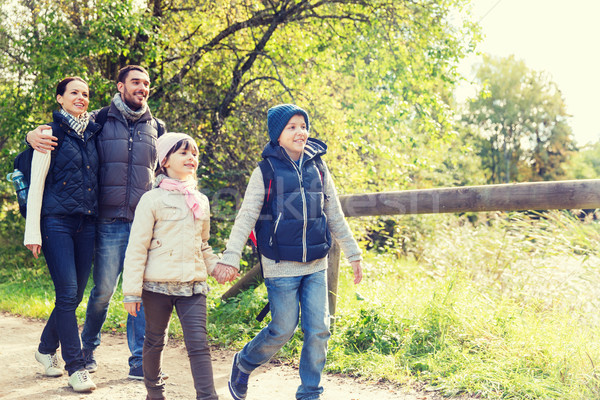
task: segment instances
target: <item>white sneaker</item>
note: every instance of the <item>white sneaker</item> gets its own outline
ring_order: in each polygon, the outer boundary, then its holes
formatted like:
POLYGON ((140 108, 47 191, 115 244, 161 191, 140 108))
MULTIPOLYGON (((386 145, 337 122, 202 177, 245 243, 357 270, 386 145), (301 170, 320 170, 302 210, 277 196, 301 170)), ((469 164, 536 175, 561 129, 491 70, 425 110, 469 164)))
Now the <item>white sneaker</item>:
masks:
POLYGON ((83 369, 75 372, 71 375, 68 381, 69 386, 72 387, 75 392, 88 392, 96 389, 96 385, 94 383, 91 379, 87 370, 83 369))
POLYGON ((42 364, 45 369, 44 375, 54 377, 62 376, 63 372, 59 365, 58 357, 57 357, 56 353, 52 354, 43 354, 36 350, 35 359, 42 364))

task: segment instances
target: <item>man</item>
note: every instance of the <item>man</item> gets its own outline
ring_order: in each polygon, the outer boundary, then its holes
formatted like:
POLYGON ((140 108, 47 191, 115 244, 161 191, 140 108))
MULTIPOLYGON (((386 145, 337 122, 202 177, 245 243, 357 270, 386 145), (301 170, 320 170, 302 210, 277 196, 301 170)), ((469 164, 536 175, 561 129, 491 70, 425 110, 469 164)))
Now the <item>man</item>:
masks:
MULTIPOLYGON (((99 181, 100 188, 99 201, 99 215, 96 227, 96 244, 93 274, 94 284, 88 303, 85 323, 82 333, 82 346, 88 372, 95 372, 98 368, 93 352, 101 343, 101 328, 106 319, 109 304, 117 286, 119 276, 122 272, 124 259, 135 209, 141 196, 151 188, 157 162, 156 139, 165 130, 153 116, 147 106, 150 84, 149 74, 142 66, 128 65, 119 71, 117 82, 118 89, 108 109, 108 113, 97 110, 91 114, 91 118, 104 125, 97 144, 100 162, 99 181)), ((127 338, 131 355, 129 359, 129 378, 143 380, 142 356, 145 326, 143 307, 135 318, 129 314, 127 322, 127 338)), ((34 149, 42 151, 51 150, 56 144, 57 137, 42 136, 40 128, 27 134, 27 141, 34 149)))

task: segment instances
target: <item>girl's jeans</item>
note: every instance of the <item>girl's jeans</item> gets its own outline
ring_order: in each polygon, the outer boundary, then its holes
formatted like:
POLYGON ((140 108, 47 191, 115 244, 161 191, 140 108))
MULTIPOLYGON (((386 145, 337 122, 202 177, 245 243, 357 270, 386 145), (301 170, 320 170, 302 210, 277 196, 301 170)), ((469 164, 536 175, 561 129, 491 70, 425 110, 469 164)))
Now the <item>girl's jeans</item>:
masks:
POLYGON ((144 290, 142 294, 142 301, 144 305, 146 328, 143 350, 143 365, 144 379, 149 398, 161 399, 165 397, 165 384, 161 377, 162 352, 167 340, 168 329, 173 307, 175 307, 181 324, 196 391, 196 400, 218 400, 214 385, 211 359, 207 336, 206 321, 206 296, 201 294, 190 296, 176 296, 166 295, 144 290))
POLYGON ((251 341, 245 345, 238 355, 238 366, 244 373, 250 373, 255 369, 269 360, 293 335, 298 323, 301 312, 301 327, 304 334, 304 340, 300 360, 299 371, 301 382, 296 394, 296 399, 309 400, 318 399, 324 388, 320 385, 321 375, 326 361, 327 343, 330 336, 327 294, 327 282, 326 269, 309 275, 294 277, 265 278, 265 283, 268 293, 272 318, 271 322, 251 341))
POLYGON ((65 216, 51 216, 43 217, 41 222, 42 248, 55 289, 55 306, 43 331, 38 349, 41 354, 53 354, 60 345, 63 359, 69 375, 83 368, 85 364, 82 353, 76 314, 76 310, 82 299, 91 269, 94 249, 95 227, 94 218, 82 215, 69 215, 65 216))

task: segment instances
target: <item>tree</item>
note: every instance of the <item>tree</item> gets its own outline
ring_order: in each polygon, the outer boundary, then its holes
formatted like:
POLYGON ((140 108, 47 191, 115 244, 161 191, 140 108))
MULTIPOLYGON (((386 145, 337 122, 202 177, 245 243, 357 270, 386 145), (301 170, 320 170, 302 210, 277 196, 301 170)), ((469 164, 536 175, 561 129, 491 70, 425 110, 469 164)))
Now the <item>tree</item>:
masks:
POLYGON ((483 63, 476 72, 476 79, 482 87, 478 95, 468 102, 468 113, 463 117, 466 121, 478 127, 481 133, 478 148, 484 167, 488 172, 488 181, 494 183, 533 180, 553 180, 562 178, 566 175, 563 167, 575 150, 572 133, 567 121, 569 116, 561 94, 556 85, 544 73, 530 70, 523 61, 517 60, 512 56, 505 58, 496 58, 485 55, 483 63))
POLYGON ((266 140, 265 110, 277 102, 296 102, 308 108, 316 122, 314 134, 329 140, 332 168, 354 167, 341 186, 395 188, 409 184, 408 176, 415 162, 426 164, 424 148, 444 139, 450 130, 448 97, 456 78, 455 65, 474 46, 473 24, 456 25, 450 19, 451 12, 465 7, 465 0, 392 1, 388 0, 277 0, 253 1, 227 0, 196 2, 181 0, 149 0, 142 8, 139 1, 77 0, 70 2, 4 0, 0 30, 1 73, 30 105, 12 116, 21 125, 7 135, 22 135, 30 126, 47 119, 49 110, 55 106, 52 91, 53 84, 65 74, 78 74, 87 78, 95 93, 92 106, 106 105, 114 92, 113 80, 119 68, 130 62, 149 66, 154 86, 150 104, 157 115, 167 120, 170 129, 185 131, 198 138, 203 150, 201 163, 209 178, 209 186, 232 184, 241 189, 266 140), (18 9, 7 8, 6 4, 18 4, 18 9))

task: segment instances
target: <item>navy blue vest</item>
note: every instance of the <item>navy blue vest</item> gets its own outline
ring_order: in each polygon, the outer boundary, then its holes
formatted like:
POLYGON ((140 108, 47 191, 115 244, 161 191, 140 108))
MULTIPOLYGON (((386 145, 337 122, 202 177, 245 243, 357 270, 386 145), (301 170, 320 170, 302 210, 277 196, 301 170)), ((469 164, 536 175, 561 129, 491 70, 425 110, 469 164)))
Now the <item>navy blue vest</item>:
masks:
POLYGON ((52 215, 73 215, 79 214, 96 216, 98 211, 98 169, 99 161, 94 137, 102 127, 90 121, 84 133, 84 138, 79 137, 70 127, 65 117, 58 112, 53 113, 54 120, 51 124, 53 131, 60 129, 65 132, 64 139, 52 161, 45 184, 41 215, 45 216, 52 215))
POLYGON ((331 246, 331 236, 327 224, 327 219, 323 211, 324 199, 323 181, 314 159, 326 153, 326 144, 310 137, 305 150, 303 161, 300 166, 291 160, 283 148, 269 143, 263 152, 263 157, 273 167, 274 177, 272 184, 272 200, 265 204, 255 228, 259 250, 266 257, 277 261, 282 260, 308 262, 325 257, 331 246))

